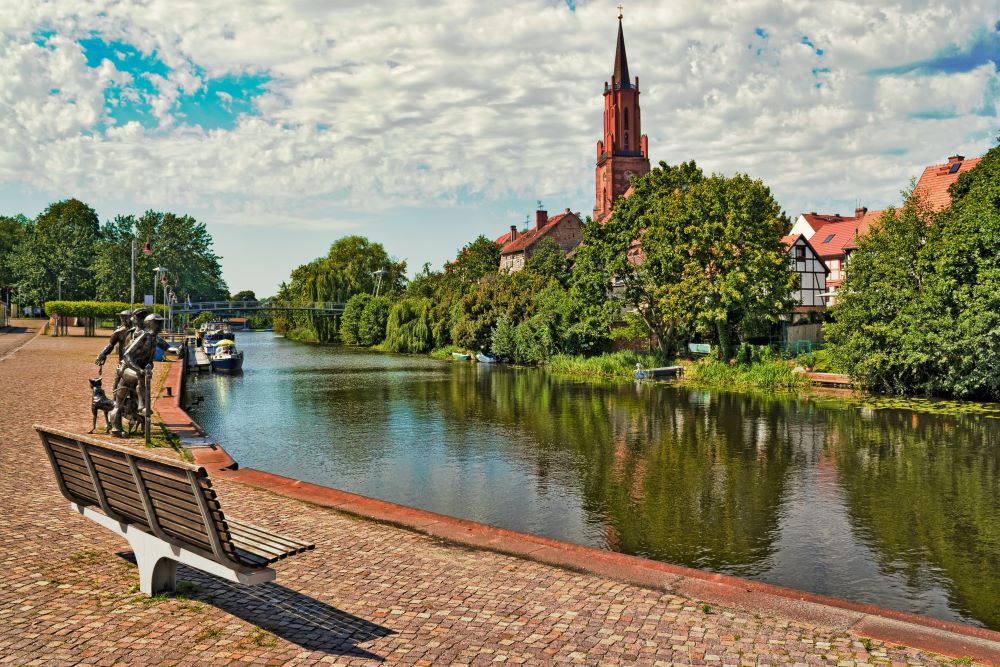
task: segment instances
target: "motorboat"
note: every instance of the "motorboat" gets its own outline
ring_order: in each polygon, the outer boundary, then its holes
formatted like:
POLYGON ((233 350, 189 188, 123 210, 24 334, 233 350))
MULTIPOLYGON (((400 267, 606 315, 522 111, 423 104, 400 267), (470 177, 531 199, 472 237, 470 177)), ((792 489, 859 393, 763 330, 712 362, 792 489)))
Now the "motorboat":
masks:
POLYGON ((490 364, 498 362, 496 358, 487 354, 483 352, 478 352, 476 355, 476 360, 481 363, 485 363, 490 364))
POLYGON ((244 359, 243 351, 236 349, 235 341, 228 339, 223 339, 216 343, 214 353, 210 355, 210 362, 214 371, 226 373, 236 373, 241 371, 244 359))
POLYGON ((220 340, 229 340, 235 342, 235 336, 231 328, 227 322, 210 322, 203 325, 200 330, 201 334, 201 343, 207 355, 211 356, 215 353, 217 344, 220 340))
POLYGON ((472 355, 467 353, 453 352, 452 355, 453 360, 460 361, 471 361, 472 355))

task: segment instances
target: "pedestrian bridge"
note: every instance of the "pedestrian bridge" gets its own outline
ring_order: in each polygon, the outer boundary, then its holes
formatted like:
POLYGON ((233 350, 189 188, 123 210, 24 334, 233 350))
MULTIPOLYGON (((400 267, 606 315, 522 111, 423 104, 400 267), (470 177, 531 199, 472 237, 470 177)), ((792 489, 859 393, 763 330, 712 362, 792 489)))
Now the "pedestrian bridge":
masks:
POLYGON ((324 302, 268 301, 219 301, 178 304, 173 307, 173 314, 190 315, 196 315, 204 312, 221 313, 259 311, 288 311, 311 312, 318 315, 338 315, 344 312, 345 303, 324 302))

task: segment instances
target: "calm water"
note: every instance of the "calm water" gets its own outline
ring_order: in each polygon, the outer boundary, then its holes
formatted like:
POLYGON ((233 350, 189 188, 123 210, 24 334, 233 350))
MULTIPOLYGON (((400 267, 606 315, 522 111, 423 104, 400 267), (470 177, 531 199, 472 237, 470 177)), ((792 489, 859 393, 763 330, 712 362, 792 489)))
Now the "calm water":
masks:
POLYGON ((969 416, 936 416, 902 411, 820 407, 810 401, 680 389, 668 385, 576 382, 537 371, 300 345, 266 333, 243 333, 237 340, 247 352, 244 375, 192 377, 188 394, 205 398, 192 414, 242 464, 386 500, 517 530, 927 615, 1000 629, 1000 420, 969 416))

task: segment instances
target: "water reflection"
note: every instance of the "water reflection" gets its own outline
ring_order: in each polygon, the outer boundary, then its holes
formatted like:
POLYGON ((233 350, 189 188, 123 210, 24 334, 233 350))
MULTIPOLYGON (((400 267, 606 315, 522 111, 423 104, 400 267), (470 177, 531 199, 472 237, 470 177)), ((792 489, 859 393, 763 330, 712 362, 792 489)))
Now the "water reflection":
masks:
POLYGON ((242 377, 203 377, 192 382, 191 391, 206 396, 195 416, 241 463, 380 498, 523 531, 911 611, 1000 627, 1000 458, 996 420, 919 415, 908 412, 821 408, 806 400, 677 389, 665 385, 575 382, 537 371, 297 345, 266 334, 244 334, 247 364, 242 377))

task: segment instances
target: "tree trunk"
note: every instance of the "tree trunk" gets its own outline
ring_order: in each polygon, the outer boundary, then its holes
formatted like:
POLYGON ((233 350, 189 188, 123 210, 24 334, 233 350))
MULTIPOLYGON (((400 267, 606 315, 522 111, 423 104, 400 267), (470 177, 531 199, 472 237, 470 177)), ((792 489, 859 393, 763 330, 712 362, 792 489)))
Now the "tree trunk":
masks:
POLYGON ((717 322, 716 330, 719 342, 720 354, 722 360, 727 361, 733 359, 735 355, 734 334, 733 328, 727 319, 717 322))

